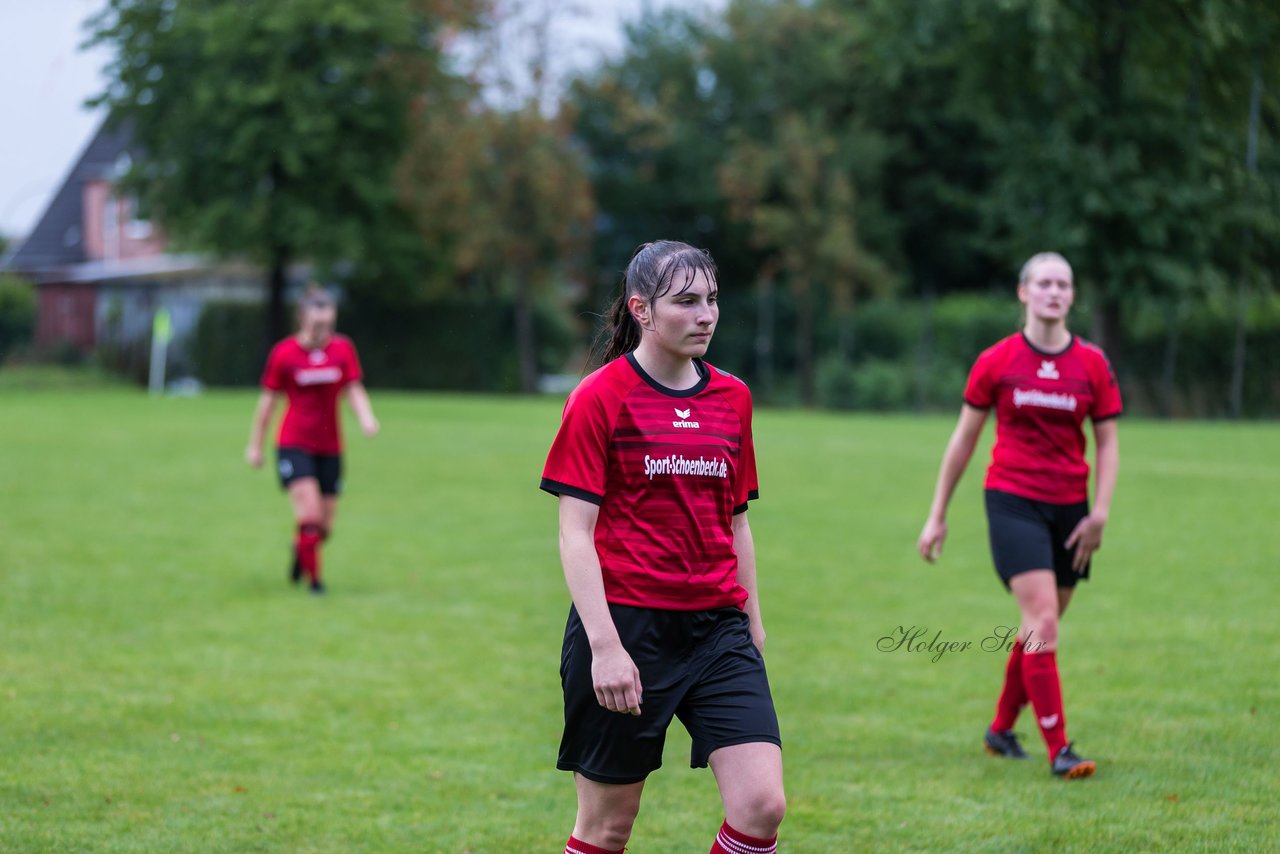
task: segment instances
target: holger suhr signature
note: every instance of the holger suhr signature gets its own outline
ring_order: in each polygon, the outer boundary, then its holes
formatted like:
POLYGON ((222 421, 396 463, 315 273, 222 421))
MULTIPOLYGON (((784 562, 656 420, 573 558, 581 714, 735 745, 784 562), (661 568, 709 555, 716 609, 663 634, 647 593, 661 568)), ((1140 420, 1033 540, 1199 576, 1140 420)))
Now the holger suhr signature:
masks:
MULTIPOLYGON (((1018 626, 996 626, 992 633, 976 642, 968 640, 945 640, 941 629, 932 632, 926 627, 900 625, 891 632, 877 640, 876 647, 880 652, 904 652, 929 654, 932 662, 939 662, 945 654, 969 651, 975 648, 994 653, 1010 651, 1017 638, 1018 626)), ((1038 652, 1045 643, 1033 640, 1033 632, 1029 632, 1024 644, 1024 650, 1029 653, 1038 652)))

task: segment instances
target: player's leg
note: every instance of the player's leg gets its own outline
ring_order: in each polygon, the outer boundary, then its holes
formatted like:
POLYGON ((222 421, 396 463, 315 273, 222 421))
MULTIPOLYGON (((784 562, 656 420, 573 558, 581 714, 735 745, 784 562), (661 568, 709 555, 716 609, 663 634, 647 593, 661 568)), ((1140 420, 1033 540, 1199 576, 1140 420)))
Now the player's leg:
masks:
POLYGON ((1071 600, 1075 589, 1074 587, 1066 587, 1060 586, 1057 588, 1058 608, 1058 612, 1060 621, 1064 615, 1071 600))
POLYGON ((725 819, 710 850, 735 854, 768 854, 776 850, 778 830, 786 811, 779 729, 763 657, 752 642, 747 615, 738 609, 723 609, 694 616, 695 647, 688 667, 697 676, 676 713, 692 737, 690 764, 694 767, 712 766, 725 810, 725 819))
POLYGON ((725 820, 710 852, 734 854, 765 854, 776 850, 778 830, 786 811, 781 747, 768 741, 733 745, 717 749, 710 754, 709 763, 715 776, 725 811, 725 820))
MULTIPOLYGON (((1055 602, 1057 614, 1060 620, 1069 605, 1078 582, 1089 578, 1090 566, 1086 565, 1084 571, 1079 573, 1073 567, 1073 554, 1065 546, 1065 542, 1081 519, 1089 513, 1086 501, 1071 505, 1052 505, 1054 554, 1054 570, 1056 579, 1055 602)), ((1055 754, 1051 751, 1051 768, 1054 774, 1069 779, 1088 777, 1096 771, 1096 763, 1076 754, 1067 740, 1064 709, 1060 714, 1061 740, 1065 745, 1055 754)), ((1040 678, 1050 691, 1055 691, 1059 708, 1063 708, 1060 679, 1057 669, 1056 648, 1051 661, 1037 662, 1043 672, 1040 678), (1050 663, 1052 663, 1052 674, 1048 673, 1050 663)))
POLYGON ((1053 571, 1047 568, 1021 572, 1010 579, 1010 589, 1019 607, 1021 620, 1019 636, 1024 645, 1024 656, 1056 651, 1060 618, 1058 590, 1053 571))
MULTIPOLYGON (((984 497, 993 564, 1005 587, 1011 590, 1013 579, 1039 572, 1053 564, 1053 547, 1050 530, 1038 504, 1025 498, 996 490, 987 490, 984 497)), ((1029 702, 1024 676, 1026 653, 1031 649, 1036 649, 1040 631, 1035 621, 1020 604, 1019 630, 1010 651, 994 716, 984 736, 984 749, 993 755, 1023 760, 1028 757, 1012 730, 1021 711, 1029 702)))
POLYGON ((338 505, 338 495, 322 495, 321 502, 322 534, 325 541, 331 535, 338 505))
POLYGON ((287 487, 297 525, 296 553, 300 567, 309 580, 313 591, 322 592, 323 588, 320 578, 319 545, 322 539, 323 525, 323 504, 318 480, 314 477, 300 477, 291 481, 287 487))
POLYGON ((574 774, 577 793, 577 814, 572 835, 566 846, 566 854, 614 854, 623 850, 629 840, 639 808, 644 781, 627 784, 610 784, 593 781, 578 773, 574 774))
POLYGON ((574 771, 579 809, 566 851, 581 854, 621 851, 627 843, 638 811, 644 779, 661 765, 665 735, 680 697, 679 654, 681 613, 612 605, 609 610, 621 642, 640 671, 644 694, 639 717, 610 711, 600 705, 594 692, 590 643, 575 608, 570 608, 562 648, 560 672, 564 699, 564 727, 557 763, 558 769, 574 771))
POLYGON ((1020 574, 1011 579, 1011 588, 1022 612, 1023 634, 1026 650, 1022 666, 1024 685, 1034 711, 1054 772, 1070 778, 1088 776, 1095 768, 1094 763, 1070 755, 1057 659, 1057 652, 1060 605, 1057 582, 1053 570, 1038 570, 1020 574), (1069 767, 1060 770, 1061 761, 1065 761, 1069 767))
POLYGON ((337 508, 337 503, 342 487, 343 462, 341 455, 316 455, 316 469, 322 502, 322 537, 327 540, 331 533, 337 508))

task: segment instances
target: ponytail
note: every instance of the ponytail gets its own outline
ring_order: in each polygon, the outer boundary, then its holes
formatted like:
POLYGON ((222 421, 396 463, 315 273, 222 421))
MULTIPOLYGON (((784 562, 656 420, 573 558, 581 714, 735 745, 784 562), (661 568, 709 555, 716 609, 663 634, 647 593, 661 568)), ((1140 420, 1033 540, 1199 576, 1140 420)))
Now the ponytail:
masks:
POLYGON ((601 333, 603 347, 601 351, 600 364, 608 363, 634 350, 640 344, 641 330, 627 304, 627 291, 624 284, 622 293, 615 299, 608 312, 606 325, 601 333))

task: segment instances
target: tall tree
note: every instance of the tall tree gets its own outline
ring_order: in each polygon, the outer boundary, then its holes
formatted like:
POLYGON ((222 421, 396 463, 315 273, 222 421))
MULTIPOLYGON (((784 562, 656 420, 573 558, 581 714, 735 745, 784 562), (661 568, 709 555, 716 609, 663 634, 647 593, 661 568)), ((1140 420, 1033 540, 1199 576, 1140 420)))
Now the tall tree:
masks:
POLYGON ((838 143, 820 117, 789 112, 779 117, 775 134, 769 137, 740 137, 732 147, 721 173, 724 190, 731 203, 732 215, 751 224, 753 244, 774 258, 789 283, 796 309, 796 368, 802 402, 811 406, 815 401, 815 373, 816 301, 825 297, 834 311, 837 328, 837 347, 842 357, 850 358, 853 302, 857 291, 883 291, 891 279, 878 260, 865 251, 858 240, 853 182, 846 165, 837 159, 838 143))
POLYGON ((324 264, 364 259, 373 247, 391 246, 386 233, 400 227, 391 175, 406 142, 410 99, 423 87, 445 78, 440 39, 474 10, 466 0, 280 0, 267 4, 219 0, 113 0, 89 23, 92 44, 113 48, 106 91, 94 102, 108 107, 113 120, 129 120, 144 154, 127 176, 174 238, 192 247, 256 259, 268 269, 268 340, 284 333, 283 298, 289 264, 304 259, 324 264))
POLYGON ((725 283, 756 283, 755 372, 769 377, 775 352, 794 358, 804 400, 813 399, 813 365, 820 346, 820 318, 837 315, 835 346, 849 346, 854 291, 889 282, 879 252, 892 243, 893 226, 879 205, 875 179, 884 156, 878 135, 861 123, 858 108, 865 91, 862 43, 867 33, 830 4, 780 0, 734 0, 719 19, 706 20, 678 10, 647 15, 629 29, 626 54, 573 89, 581 114, 579 133, 593 155, 593 174, 604 221, 598 242, 602 257, 617 259, 638 241, 669 233, 708 246, 717 257, 725 283), (773 346, 774 279, 783 285, 787 311, 795 310, 794 334, 773 346))
POLYGON ((535 316, 536 301, 578 272, 590 238, 594 206, 584 158, 571 141, 572 114, 550 85, 554 74, 549 30, 559 13, 546 1, 539 4, 504 3, 497 9, 507 20, 488 19, 486 27, 473 41, 468 81, 419 104, 413 115, 411 145, 398 170, 401 199, 412 212, 422 238, 443 251, 434 281, 442 287, 476 287, 511 298, 521 388, 525 393, 536 390, 539 366, 535 316))

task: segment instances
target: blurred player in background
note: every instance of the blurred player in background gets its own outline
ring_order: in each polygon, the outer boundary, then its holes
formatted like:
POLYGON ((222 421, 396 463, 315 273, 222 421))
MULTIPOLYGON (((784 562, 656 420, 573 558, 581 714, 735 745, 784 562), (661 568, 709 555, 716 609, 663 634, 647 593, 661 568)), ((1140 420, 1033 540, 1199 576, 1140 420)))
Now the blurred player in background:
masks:
POLYGON ((769 854, 776 851, 777 832, 785 810, 779 730, 762 654, 765 638, 757 592, 754 546, 747 518, 748 500, 757 498, 750 392, 740 380, 702 361, 718 320, 718 280, 711 256, 686 244, 663 241, 640 246, 626 269, 622 294, 612 308, 605 364, 581 382, 569 398, 543 473, 541 488, 559 497, 560 554, 572 602, 560 659, 566 718, 557 767, 575 772, 578 813, 565 854, 621 852, 629 840, 647 775, 660 766, 666 729, 677 716, 692 736, 691 766, 713 768, 726 816, 710 850, 716 854, 769 854))
POLYGON ((361 367, 354 345, 347 337, 335 333, 336 308, 332 295, 314 284, 304 292, 297 308, 298 332, 275 345, 269 356, 262 380, 263 390, 254 413, 246 458, 252 467, 262 466, 264 437, 276 406, 282 395, 288 400, 278 436, 277 469, 280 481, 290 498, 297 527, 290 578, 296 585, 305 574, 312 593, 323 594, 319 549, 332 530, 342 478, 342 447, 338 413, 338 398, 344 391, 365 435, 372 437, 380 430, 362 381, 361 367))
POLYGON ((1100 547, 1116 481, 1119 458, 1116 417, 1123 411, 1116 379, 1102 350, 1070 334, 1065 322, 1074 297, 1072 268, 1060 254, 1042 253, 1030 258, 1021 270, 1017 293, 1026 310, 1024 329, 981 353, 969 375, 960 416, 944 455, 930 512, 917 544, 922 557, 931 562, 939 556, 947 531, 945 517, 951 496, 970 459, 990 408, 996 408, 996 441, 984 488, 991 549, 997 573, 1019 603, 1021 626, 1009 657, 996 713, 983 739, 988 752, 1010 758, 1027 758, 1012 729, 1021 708, 1030 701, 1048 751, 1052 774, 1069 779, 1091 776, 1097 765, 1076 755, 1068 739, 1056 656, 1059 622, 1080 579, 1088 579, 1092 554, 1100 547), (1088 467, 1083 421, 1091 418, 1095 445, 1095 495, 1092 511, 1088 503, 1088 467))

